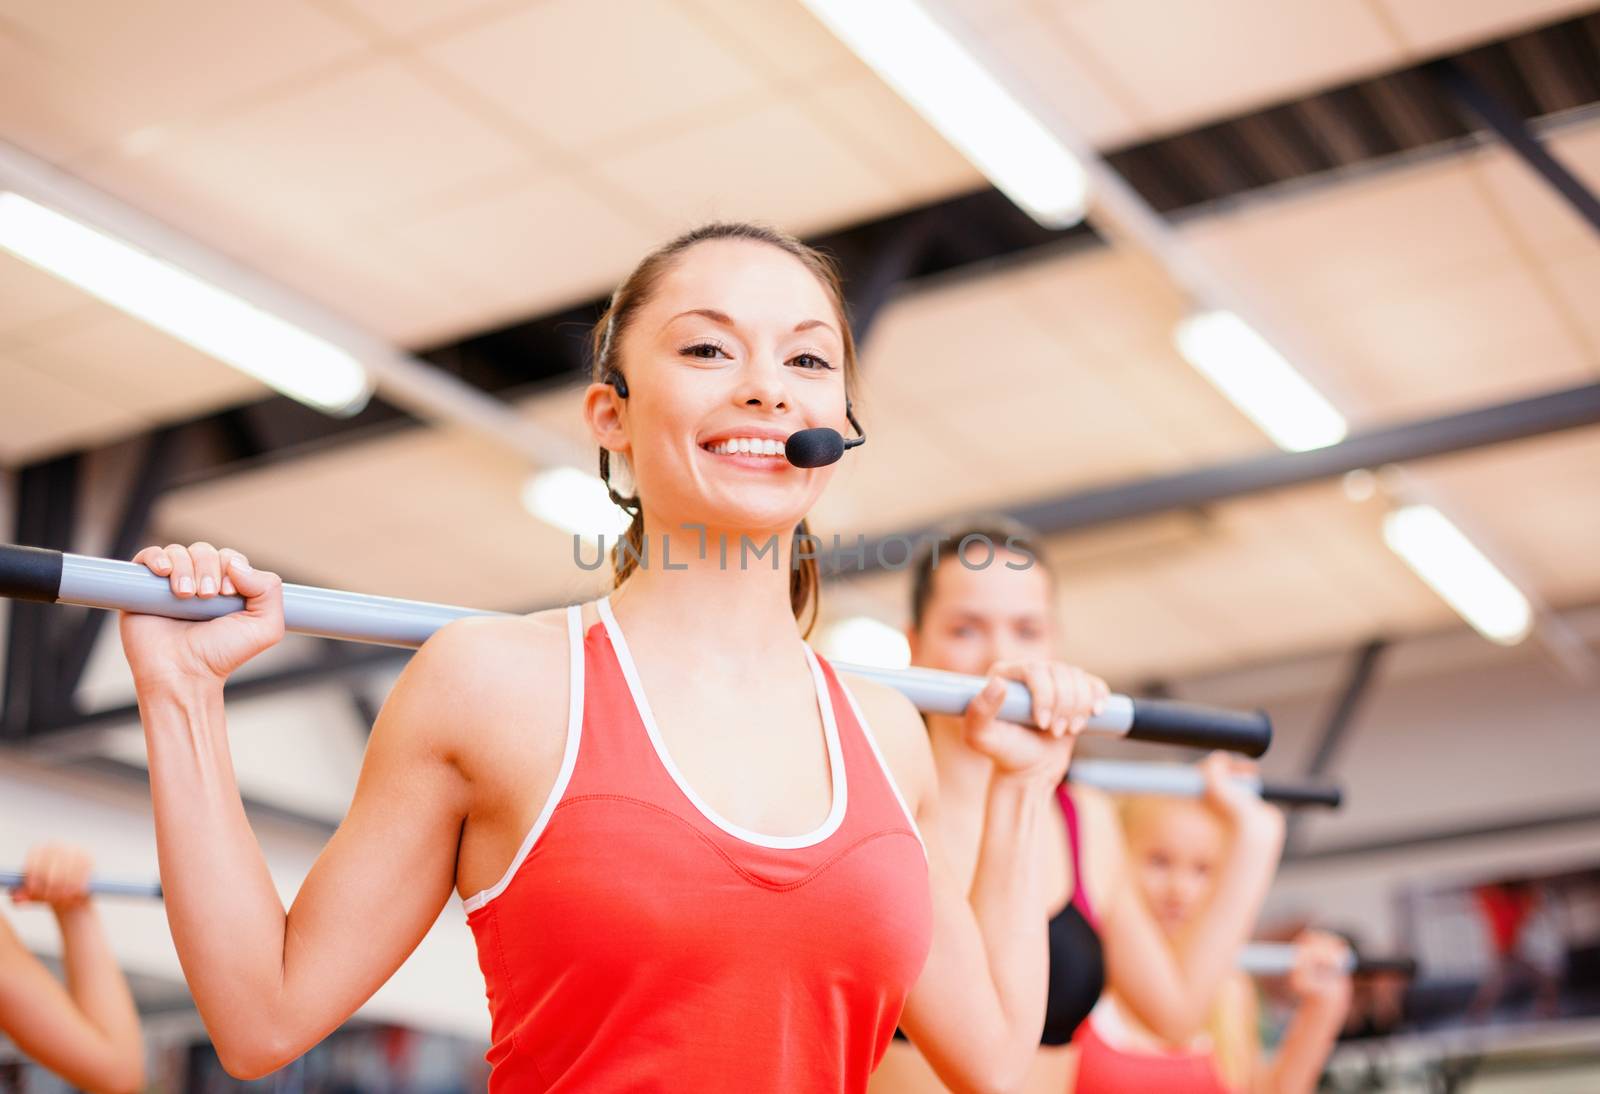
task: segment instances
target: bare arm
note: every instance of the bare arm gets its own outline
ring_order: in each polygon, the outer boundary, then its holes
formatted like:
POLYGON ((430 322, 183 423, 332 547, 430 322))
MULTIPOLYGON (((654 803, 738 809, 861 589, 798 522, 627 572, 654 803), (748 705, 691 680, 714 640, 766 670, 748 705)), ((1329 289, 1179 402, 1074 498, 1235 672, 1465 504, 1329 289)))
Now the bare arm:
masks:
POLYGON ((1350 980, 1342 965, 1348 956, 1348 946, 1333 935, 1312 931, 1297 940, 1296 966, 1291 975, 1291 987, 1299 1001, 1267 1075, 1265 1089, 1272 1094, 1308 1094, 1316 1089, 1328 1057, 1342 1028, 1350 1001, 1350 980))
MULTIPOLYGON (((123 614, 124 649, 134 672, 147 746, 165 905, 175 945, 196 1005, 225 1067, 237 1077, 259 1077, 301 1054, 353 1013, 401 964, 433 925, 451 892, 471 788, 459 765, 460 749, 474 731, 499 669, 483 636, 497 621, 462 620, 441 629, 412 658, 386 701, 372 732, 349 813, 311 869, 290 908, 285 911, 244 811, 229 755, 221 685, 228 673, 282 634, 281 584, 275 575, 228 563, 220 563, 247 601, 247 610, 200 624, 123 614)), ((218 552, 200 544, 138 559, 178 585, 181 569, 191 566, 217 589, 218 552)))
MULTIPOLYGON (((1228 791, 1236 794, 1219 805, 1229 817, 1233 831, 1232 847, 1212 897, 1184 947, 1173 948, 1136 890, 1122 839, 1107 842, 1118 859, 1111 904, 1102 915, 1101 932, 1105 949, 1108 983, 1157 1037, 1179 1045, 1202 1030, 1211 1006, 1234 967, 1239 948, 1250 937, 1276 868, 1285 830, 1280 813, 1243 791, 1228 791)), ((1107 808, 1101 824, 1117 824, 1115 813, 1107 808)), ((1228 786, 1224 772, 1213 781, 1228 786)), ((1219 769, 1222 761, 1206 761, 1219 769)))
MULTIPOLYGON (((884 741, 928 851, 934 930, 928 961, 905 1006, 900 1025, 944 1083, 955 1091, 1007 1091, 1020 1087, 1038 1045, 1044 1018, 1048 973, 1047 923, 1040 910, 1045 904, 1044 879, 1034 853, 1043 825, 1051 823, 1051 797, 1071 752, 1065 721, 1056 736, 999 722, 984 731, 1006 734, 1008 746, 1019 750, 1008 769, 998 766, 987 795, 985 824, 972 886, 965 893, 947 863, 940 839, 937 780, 925 731, 909 701, 886 689, 873 689, 870 719, 884 741)), ((1003 692, 996 686, 973 704, 986 727, 1003 692)))
POLYGON ((66 984, 59 983, 38 960, 28 953, 8 924, 0 919, 0 1029, 30 1058, 75 1085, 97 1094, 118 1094, 142 1089, 144 1072, 143 1045, 137 1011, 95 909, 81 894, 88 875, 87 862, 74 883, 79 895, 63 894, 59 874, 53 884, 35 882, 37 857, 30 857, 27 885, 17 893, 17 899, 50 901, 62 934, 66 984))

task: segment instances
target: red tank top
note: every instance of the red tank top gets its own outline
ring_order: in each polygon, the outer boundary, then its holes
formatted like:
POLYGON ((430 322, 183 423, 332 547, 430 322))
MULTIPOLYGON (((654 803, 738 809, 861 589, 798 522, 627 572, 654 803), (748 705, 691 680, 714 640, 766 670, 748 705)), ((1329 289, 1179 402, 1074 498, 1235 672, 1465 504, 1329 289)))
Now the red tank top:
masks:
POLYGON ((563 764, 548 800, 502 880, 466 901, 491 1011, 490 1091, 864 1091, 929 950, 932 921, 927 865, 922 843, 854 701, 826 662, 806 647, 825 731, 834 803, 820 829, 802 836, 767 836, 740 828, 714 814, 683 779, 664 747, 619 627, 603 598, 600 621, 583 634, 579 606, 568 609, 572 701, 563 764))
POLYGON ((1160 1091, 1172 1094, 1232 1094, 1230 1088, 1222 1082, 1211 1051, 1174 1050, 1163 1052, 1126 1050, 1111 1044, 1097 1027, 1097 1023, 1116 1018, 1115 1006, 1107 998, 1079 1027, 1073 1043, 1079 1049, 1074 1094, 1116 1094, 1127 1091, 1160 1091))

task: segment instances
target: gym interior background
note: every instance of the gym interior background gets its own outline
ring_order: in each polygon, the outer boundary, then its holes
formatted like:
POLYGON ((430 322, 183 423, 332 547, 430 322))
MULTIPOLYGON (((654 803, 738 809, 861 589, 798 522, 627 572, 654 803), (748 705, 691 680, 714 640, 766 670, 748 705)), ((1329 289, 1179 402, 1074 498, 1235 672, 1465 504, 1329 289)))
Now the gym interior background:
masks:
MULTIPOLYGON (((0 516, 8 541, 125 559, 141 544, 201 539, 233 546, 294 582, 520 612, 592 595, 601 578, 574 565, 571 516, 596 527, 585 478, 547 474, 554 453, 592 469, 577 403, 588 373, 583 338, 607 291, 650 246, 708 217, 767 220, 839 257, 864 354, 859 412, 873 441, 841 463, 814 530, 867 544, 865 570, 829 579, 817 643, 842 660, 895 662, 908 578, 893 540, 967 511, 1006 511, 1044 530, 1059 571, 1067 656, 1125 691, 1269 710, 1277 728, 1265 773, 1337 779, 1345 808, 1296 818, 1262 933, 1314 918, 1376 951, 1415 954, 1418 979, 1369 993, 1326 1081, 1341 1089, 1595 1089, 1600 1076, 1600 6, 1563 0, 965 0, 932 4, 985 66, 1081 157, 1089 184, 1087 220, 1030 216, 795 0, 163 0, 0 0, 0 191, 66 210, 344 347, 367 365, 374 392, 336 414, 311 407, 0 249, 0 516), (1178 336, 1223 312, 1260 333, 1337 412, 1335 433, 1308 441, 1269 427, 1205 374, 1207 350, 1178 336), (1478 906, 1489 885, 1535 893, 1516 972, 1487 1003, 1479 989, 1498 961, 1478 906), (1447 568, 1464 538, 1485 569, 1447 568), (1514 588, 1484 609, 1496 572, 1514 588)), ((0 736, 0 865, 17 863, 41 830, 90 846, 104 875, 153 878, 156 859, 132 685, 107 613, 1 602, 5 694, 0 736)), ((252 820, 283 893, 291 894, 348 803, 368 727, 407 653, 292 636, 230 684, 230 733, 252 820)), ((469 935, 456 900, 422 946, 351 1024, 263 1089, 481 1090, 487 1018, 469 935)), ((230 1090, 186 994, 159 905, 108 901, 106 918, 147 1020, 158 1090, 230 1090)), ((0 1088, 58 1089, 1 1047, 0 1088)), ((44 913, 11 916, 40 954, 59 945, 44 913)), ((1096 741, 1085 755, 1136 755, 1096 741)))

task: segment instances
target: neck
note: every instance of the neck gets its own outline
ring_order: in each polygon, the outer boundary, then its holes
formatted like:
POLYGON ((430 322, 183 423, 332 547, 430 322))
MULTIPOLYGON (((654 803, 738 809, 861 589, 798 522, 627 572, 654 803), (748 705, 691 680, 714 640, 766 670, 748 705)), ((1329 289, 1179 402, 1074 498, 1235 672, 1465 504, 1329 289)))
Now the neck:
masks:
POLYGON ((799 632, 790 601, 792 546, 789 532, 716 529, 698 525, 674 526, 654 521, 646 513, 644 559, 612 597, 614 605, 636 625, 670 634, 670 647, 702 654, 711 651, 738 659, 759 660, 774 651, 791 647, 799 632))

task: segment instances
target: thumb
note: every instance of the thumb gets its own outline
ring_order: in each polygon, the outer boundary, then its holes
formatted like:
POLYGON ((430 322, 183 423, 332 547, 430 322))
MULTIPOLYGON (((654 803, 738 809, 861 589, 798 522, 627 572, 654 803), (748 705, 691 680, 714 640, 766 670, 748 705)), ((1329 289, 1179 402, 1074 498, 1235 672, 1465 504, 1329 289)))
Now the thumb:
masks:
POLYGON ((969 724, 982 725, 994 719, 1005 699, 1006 688, 1004 679, 997 676, 990 676, 984 686, 970 702, 966 713, 969 724))
POLYGON ((263 596, 270 591, 274 583, 266 571, 256 570, 237 557, 230 559, 228 574, 239 594, 248 600, 263 596))

